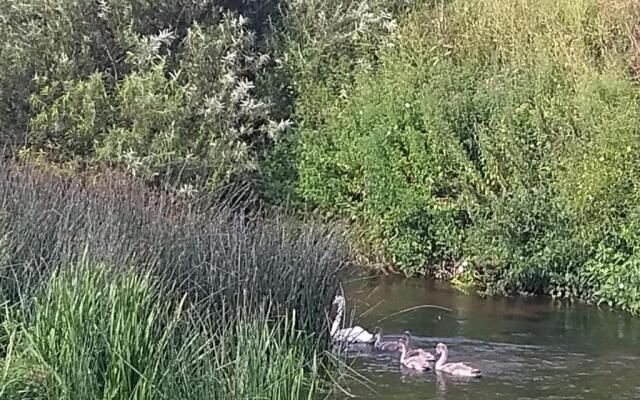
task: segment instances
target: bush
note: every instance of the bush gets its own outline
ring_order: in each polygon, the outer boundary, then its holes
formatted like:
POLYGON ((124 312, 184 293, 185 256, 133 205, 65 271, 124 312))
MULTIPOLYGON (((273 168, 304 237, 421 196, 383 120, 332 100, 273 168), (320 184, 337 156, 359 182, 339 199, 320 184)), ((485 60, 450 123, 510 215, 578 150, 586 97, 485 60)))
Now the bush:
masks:
POLYGON ((570 3, 476 0, 449 2, 442 7, 425 6, 401 20, 398 31, 377 48, 375 65, 355 72, 352 86, 340 94, 312 91, 300 96, 298 159, 299 173, 298 192, 305 201, 351 218, 359 229, 361 249, 399 267, 407 274, 437 272, 434 266, 449 268, 464 257, 473 261, 474 273, 488 285, 488 292, 547 293, 557 297, 607 301, 635 311, 638 297, 628 288, 623 296, 615 291, 636 279, 633 257, 637 234, 631 219, 637 214, 636 200, 638 101, 630 60, 635 51, 628 39, 640 12, 635 2, 599 2, 588 0, 570 3))
MULTIPOLYGON (((29 129, 27 149, 42 151, 49 161, 62 162, 79 159, 86 163, 102 162, 123 167, 153 183, 159 183, 171 188, 215 189, 235 177, 256 174, 258 162, 270 146, 288 127, 288 121, 274 119, 268 90, 257 90, 258 79, 272 64, 270 55, 264 53, 246 17, 223 8, 223 2, 197 2, 187 5, 174 1, 140 4, 126 0, 115 3, 59 0, 53 3, 38 5, 22 2, 3 5, 1 19, 8 21, 0 31, 5 39, 0 45, 0 52, 4 55, 0 83, 6 90, 0 93, 3 115, 0 126, 13 137, 29 129), (28 39, 23 33, 24 26, 30 30, 28 39)), ((246 12, 252 15, 257 11, 245 4, 246 12)))
MULTIPOLYGON (((53 160, 76 169, 105 164, 122 168, 156 186, 190 195, 239 182, 258 189, 269 202, 321 209, 327 215, 349 219, 362 258, 410 274, 456 275, 455 268, 463 258, 473 266, 460 281, 481 280, 489 293, 527 292, 605 302, 636 311, 637 293, 620 288, 634 282, 637 241, 637 128, 640 115, 637 88, 640 59, 640 8, 636 1, 464 0, 419 3, 392 0, 332 1, 225 1, 143 3, 120 0, 116 3, 58 0, 40 5, 0 0, 1 36, 0 49, 0 126, 7 131, 2 141, 13 141, 29 128, 29 137, 19 156, 42 163, 53 160)), ((186 254, 197 253, 209 245, 187 241, 186 254)), ((25 250, 10 245, 4 257, 12 258, 25 250)), ((143 248, 130 252, 144 255, 143 264, 155 258, 143 248)), ((59 253, 53 245, 41 251, 59 253)))
MULTIPOLYGON (((363 242, 374 244, 374 249, 390 255, 394 263, 404 267, 407 272, 421 272, 426 263, 453 257, 460 242, 460 234, 466 218, 464 204, 470 200, 468 193, 477 173, 466 156, 466 150, 457 139, 458 132, 452 120, 443 114, 444 110, 451 110, 452 102, 444 100, 445 86, 456 86, 459 82, 417 82, 416 77, 425 70, 418 66, 402 74, 391 65, 373 78, 360 77, 363 81, 353 92, 347 101, 339 101, 333 106, 337 116, 330 120, 319 130, 310 129, 301 131, 300 185, 299 189, 302 196, 316 205, 344 210, 365 227, 363 242)), ((404 65, 404 60, 394 60, 397 66, 404 65)))

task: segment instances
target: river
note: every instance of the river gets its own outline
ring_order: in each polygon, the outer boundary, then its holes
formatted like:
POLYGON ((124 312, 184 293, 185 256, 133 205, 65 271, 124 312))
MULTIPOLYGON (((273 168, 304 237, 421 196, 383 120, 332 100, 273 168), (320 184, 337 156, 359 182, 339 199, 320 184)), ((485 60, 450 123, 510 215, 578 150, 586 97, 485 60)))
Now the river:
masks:
MULTIPOLYGON (((348 284, 345 288, 347 307, 361 317, 356 322, 372 331, 375 326, 382 327, 385 337, 395 338, 406 329, 412 332, 415 345, 433 351, 438 341, 448 344, 450 362, 462 361, 482 370, 482 379, 460 379, 432 372, 414 373, 400 367, 398 355, 373 352, 368 346, 349 352, 348 363, 367 380, 367 385, 351 380, 348 391, 357 398, 386 400, 399 399, 493 400, 498 399, 605 399, 617 400, 640 399, 640 320, 628 315, 581 305, 574 305, 533 298, 484 298, 463 294, 447 285, 420 279, 377 278, 348 284), (417 308, 407 312, 400 311, 423 305, 434 305, 450 308, 451 312, 429 308, 417 308)), ((340 394, 339 399, 350 398, 340 394)))

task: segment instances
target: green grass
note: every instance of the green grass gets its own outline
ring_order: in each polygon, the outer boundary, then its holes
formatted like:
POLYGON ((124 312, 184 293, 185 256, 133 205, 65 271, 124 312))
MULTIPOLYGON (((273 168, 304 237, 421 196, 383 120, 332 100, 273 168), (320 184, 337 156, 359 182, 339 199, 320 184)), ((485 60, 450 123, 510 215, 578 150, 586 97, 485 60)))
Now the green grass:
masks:
POLYGON ((0 382, 0 398, 7 399, 247 399, 310 399, 319 394, 321 359, 316 341, 295 328, 296 313, 286 314, 275 320, 265 311, 236 310, 236 317, 222 326, 215 319, 195 307, 186 307, 184 299, 174 298, 156 279, 133 272, 114 273, 101 266, 82 263, 73 272, 57 273, 38 292, 33 300, 7 309, 3 316, 3 343, 6 354, 2 364, 4 373, 0 382))

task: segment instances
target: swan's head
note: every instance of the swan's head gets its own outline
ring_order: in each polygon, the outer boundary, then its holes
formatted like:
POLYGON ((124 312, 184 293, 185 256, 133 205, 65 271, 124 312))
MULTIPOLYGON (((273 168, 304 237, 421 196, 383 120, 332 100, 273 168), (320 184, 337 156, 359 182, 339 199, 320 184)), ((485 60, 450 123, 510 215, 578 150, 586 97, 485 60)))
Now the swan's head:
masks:
POLYGON ((382 332, 381 328, 377 327, 375 327, 374 330, 374 334, 379 335, 383 334, 382 333, 382 332))
POLYGON ((447 351, 447 346, 443 343, 438 343, 436 347, 436 355, 440 355, 440 354, 448 352, 447 351))

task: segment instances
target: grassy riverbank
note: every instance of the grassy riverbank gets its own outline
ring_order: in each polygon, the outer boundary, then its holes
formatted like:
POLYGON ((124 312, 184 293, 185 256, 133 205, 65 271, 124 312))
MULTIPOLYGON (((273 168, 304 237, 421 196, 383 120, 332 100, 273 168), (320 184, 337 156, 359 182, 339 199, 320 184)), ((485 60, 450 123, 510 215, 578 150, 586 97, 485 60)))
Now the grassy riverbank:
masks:
POLYGON ((327 316, 345 256, 332 230, 273 213, 249 213, 229 203, 205 209, 194 203, 182 203, 174 196, 154 193, 129 180, 92 183, 3 162, 0 172, 0 293, 2 304, 0 338, 0 399, 154 399, 163 398, 218 399, 310 399, 322 393, 327 355, 327 316))
POLYGON ((483 287, 487 293, 534 293, 606 304, 640 313, 639 229, 638 225, 640 97, 638 92, 640 8, 635 0, 582 0, 569 2, 522 0, 452 0, 419 2, 388 0, 271 1, 135 2, 124 0, 115 4, 62 0, 38 2, 0 0, 0 55, 0 140, 14 148, 19 159, 63 168, 72 173, 105 167, 128 172, 154 187, 188 197, 219 190, 229 184, 240 184, 272 203, 320 210, 327 215, 348 222, 361 259, 379 268, 403 273, 451 278, 462 260, 469 262, 456 281, 483 287))

